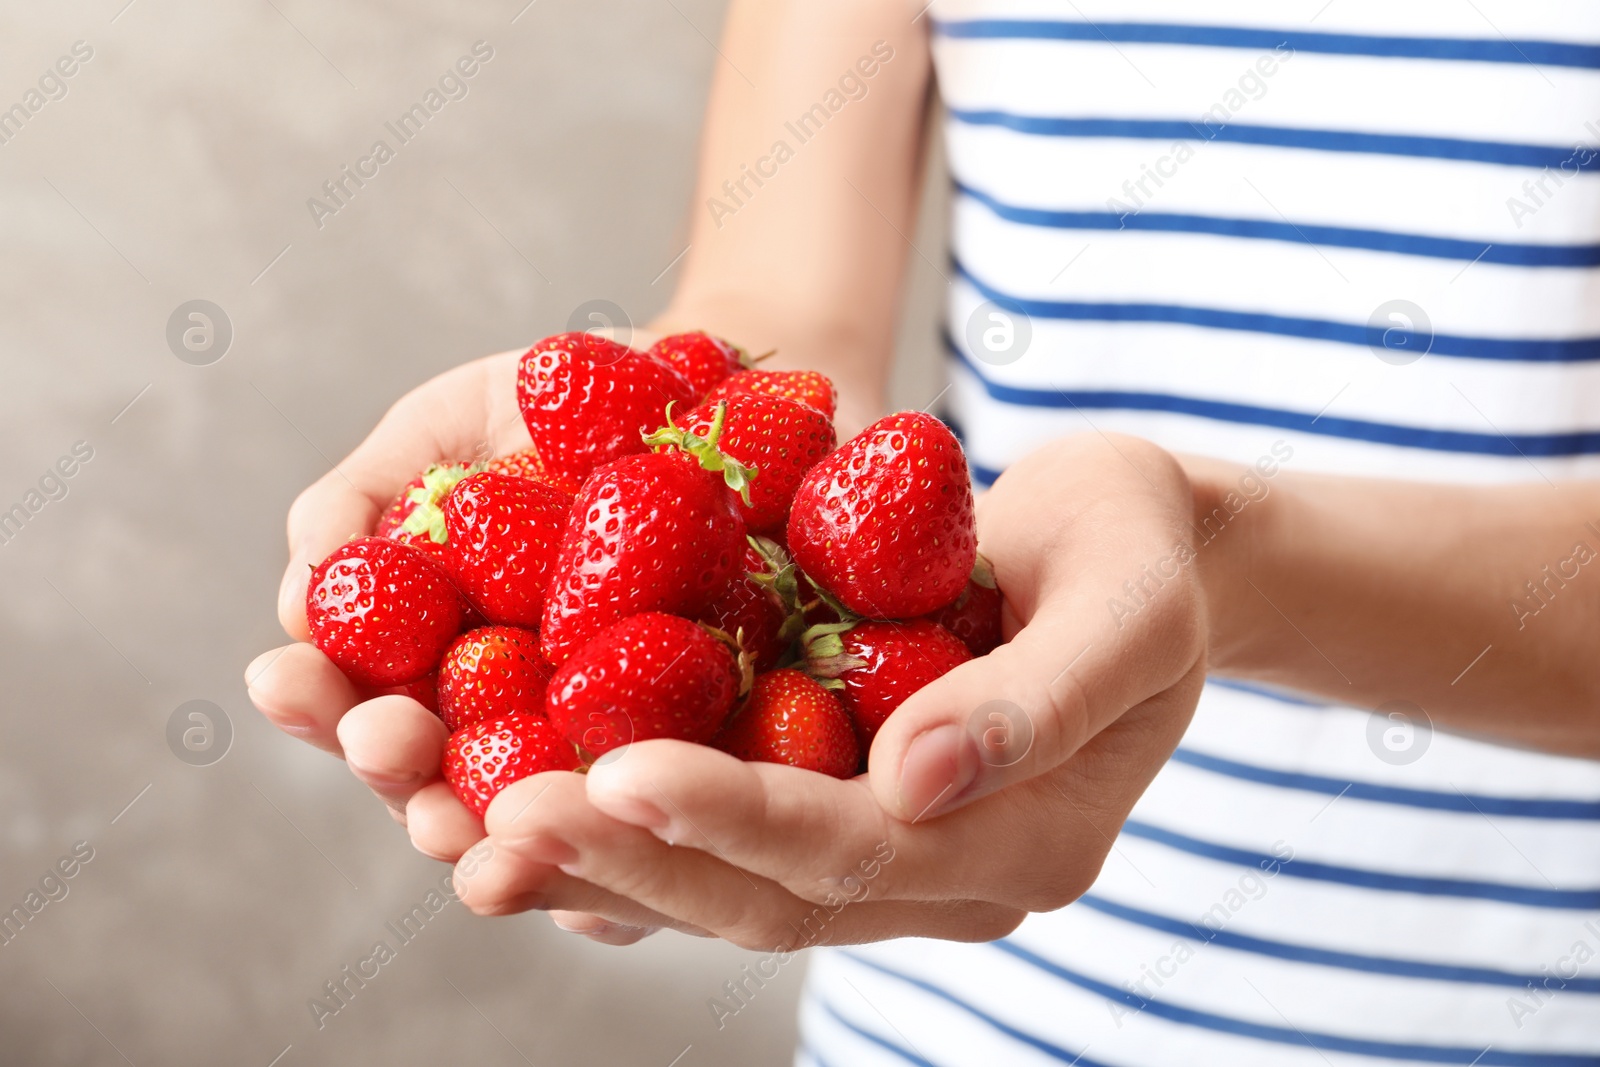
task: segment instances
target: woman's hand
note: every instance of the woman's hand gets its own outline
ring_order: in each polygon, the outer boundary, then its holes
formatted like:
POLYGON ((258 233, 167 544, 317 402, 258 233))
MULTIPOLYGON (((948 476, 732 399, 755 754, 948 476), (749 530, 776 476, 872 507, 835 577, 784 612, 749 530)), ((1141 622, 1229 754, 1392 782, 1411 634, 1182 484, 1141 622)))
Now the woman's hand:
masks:
MULTIPOLYGON (((534 907, 569 911, 562 924, 616 943, 663 925, 720 936, 748 948, 777 949, 915 936, 984 941, 1006 934, 1028 912, 1060 908, 1091 886, 1129 809, 1170 754, 1190 719, 1204 677, 1207 630, 1196 555, 1191 544, 1193 501, 1188 481, 1174 458, 1139 439, 1084 436, 1052 444, 1013 467, 980 503, 979 541, 1007 595, 1007 645, 952 672, 913 696, 889 719, 872 748, 869 774, 847 782, 775 764, 745 764, 710 748, 669 741, 641 742, 606 758, 586 776, 550 773, 515 783, 495 799, 487 814, 489 857, 458 870, 457 884, 470 908, 487 915, 534 907)), ((474 843, 469 834, 412 815, 412 837, 425 852, 457 855, 474 843)))

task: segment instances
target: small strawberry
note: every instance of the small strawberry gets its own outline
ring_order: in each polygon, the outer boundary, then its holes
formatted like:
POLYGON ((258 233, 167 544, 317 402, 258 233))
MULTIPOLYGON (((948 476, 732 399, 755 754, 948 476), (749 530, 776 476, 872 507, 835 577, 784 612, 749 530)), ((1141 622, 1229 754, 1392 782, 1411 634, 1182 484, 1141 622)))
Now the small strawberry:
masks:
POLYGON ((439 668, 438 706, 441 717, 451 732, 480 719, 516 714, 543 715, 546 690, 553 668, 539 652, 537 632, 508 626, 492 626, 473 630, 459 637, 445 654, 439 668))
POLYGON ((754 369, 739 372, 721 382, 704 397, 702 403, 710 403, 741 394, 752 394, 776 396, 805 404, 832 419, 836 406, 836 391, 831 380, 816 371, 771 371, 754 369))
POLYGON ((859 747, 850 718, 832 693, 799 670, 785 669, 758 675, 745 702, 713 742, 714 746, 745 761, 782 763, 841 778, 854 776, 859 762, 859 747))
POLYGON ((804 620, 793 612, 781 588, 792 588, 794 581, 793 567, 781 545, 766 539, 749 537, 743 562, 744 572, 734 576, 723 593, 699 617, 699 621, 735 637, 738 643, 751 657, 756 671, 770 670, 785 656, 791 643, 804 627, 804 620), (788 586, 782 587, 786 565, 788 586))
POLYGON ((539 624, 551 569, 571 507, 571 499, 560 491, 537 481, 484 471, 460 481, 445 503, 444 516, 448 532, 443 559, 456 583, 475 608, 492 623, 532 628, 539 624))
POLYGON ((963 641, 975 657, 986 655, 1002 642, 1002 598, 987 560, 979 554, 967 584, 952 603, 925 617, 943 626, 963 641))
POLYGON ((385 687, 409 683, 431 672, 458 631, 462 614, 461 598, 440 562, 413 547, 386 538, 360 537, 344 543, 313 570, 308 585, 306 611, 312 640, 349 678, 361 685, 385 687))
POLYGON ((815 627, 806 634, 807 672, 834 690, 851 717, 862 752, 868 751, 878 730, 897 707, 921 688, 973 657, 960 639, 939 625, 923 618, 904 622, 882 622, 870 621, 815 627))
POLYGON ((730 488, 744 485, 750 472, 717 451, 715 431, 688 451, 674 450, 622 457, 596 471, 585 483, 574 502, 552 573, 541 629, 542 650, 553 663, 561 663, 588 639, 621 619, 645 611, 663 611, 692 618, 701 614, 723 593, 745 553, 745 529, 730 488))
POLYGON ((976 558, 975 512, 967 465, 959 444, 944 423, 921 412, 905 412, 881 418, 810 469, 796 494, 787 529, 787 542, 798 566, 852 611, 875 619, 909 618, 941 609, 957 597, 971 572, 976 558))
POLYGON ((493 458, 484 465, 483 469, 490 472, 519 477, 540 482, 562 491, 569 497, 575 495, 582 481, 558 475, 546 469, 536 450, 532 447, 493 458))
POLYGON ((576 750, 543 717, 528 715, 509 715, 477 720, 454 732, 446 743, 443 760, 443 774, 458 798, 481 818, 495 796, 513 782, 542 772, 575 770, 581 765, 576 750))
POLYGON ((726 455, 751 468, 758 475, 749 482, 749 504, 741 504, 741 511, 751 534, 782 534, 789 514, 790 503, 807 471, 835 448, 837 442, 831 421, 817 410, 791 400, 759 394, 742 394, 696 407, 686 416, 681 430, 668 417, 668 425, 647 440, 658 446, 702 440, 722 418, 724 424, 716 446, 726 455))
POLYGON ((433 464, 421 475, 409 482, 394 499, 379 519, 374 535, 400 541, 441 558, 446 535, 442 509, 443 502, 457 483, 479 468, 465 463, 433 464))
POLYGON ((654 611, 631 616, 603 631, 578 649, 556 672, 549 685, 545 708, 547 718, 562 735, 594 756, 632 742, 665 737, 704 744, 720 729, 741 688, 741 668, 729 646, 699 625, 679 617, 654 611))
POLYGON ((557 335, 536 343, 520 360, 517 387, 519 406, 543 467, 560 478, 579 483, 598 467, 618 457, 646 451, 641 436, 659 427, 668 403, 691 403, 695 391, 677 371, 651 356, 593 334, 578 332, 557 335))
POLYGON ((667 335, 650 347, 648 353, 677 370, 691 385, 696 401, 712 388, 733 374, 753 366, 754 362, 744 349, 702 331, 667 335))

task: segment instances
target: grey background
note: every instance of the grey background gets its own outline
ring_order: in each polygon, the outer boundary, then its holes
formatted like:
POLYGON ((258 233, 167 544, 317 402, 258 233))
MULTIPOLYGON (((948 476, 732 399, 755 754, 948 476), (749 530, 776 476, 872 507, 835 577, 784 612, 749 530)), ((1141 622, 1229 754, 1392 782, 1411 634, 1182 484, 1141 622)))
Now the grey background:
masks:
MULTIPOLYGON (((421 856, 339 763, 275 732, 248 707, 239 675, 252 655, 282 642, 272 608, 284 557, 282 516, 292 496, 344 454, 403 390, 454 363, 558 331, 578 303, 604 296, 645 320, 665 302, 684 237, 696 136, 723 10, 717 0, 537 0, 450 6, 417 2, 66 0, 0 12, 0 109, 13 104, 80 39, 95 55, 0 153, 0 512, 13 506, 80 440, 94 455, 0 552, 0 910, 10 910, 79 839, 95 856, 0 956, 0 1063, 279 1064, 494 1062, 714 1065, 787 1063, 801 965, 794 965, 719 1034, 705 1003, 753 955, 668 934, 622 951, 555 932, 543 915, 480 921, 453 904, 319 1032, 306 1005, 447 870, 421 856), (317 230, 304 203, 481 38, 496 57, 348 206, 317 230), (167 349, 166 321, 178 304, 202 297, 225 308, 235 332, 230 352, 210 367, 184 364, 167 349), (187 766, 166 747, 168 716, 192 699, 213 700, 232 720, 232 750, 213 766, 187 766)), ((938 391, 929 364, 941 278, 915 254, 896 399, 921 408, 938 391)), ((916 241, 938 263, 938 235, 927 221, 916 241)))

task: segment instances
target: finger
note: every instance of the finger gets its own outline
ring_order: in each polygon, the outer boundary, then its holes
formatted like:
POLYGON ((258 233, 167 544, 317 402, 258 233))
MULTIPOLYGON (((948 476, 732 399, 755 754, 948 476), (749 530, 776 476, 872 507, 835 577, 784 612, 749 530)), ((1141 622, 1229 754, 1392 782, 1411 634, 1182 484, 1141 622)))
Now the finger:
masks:
POLYGON ((550 916, 553 923, 559 928, 567 932, 581 935, 600 943, 615 946, 624 946, 633 944, 659 931, 657 927, 637 927, 614 923, 599 916, 581 912, 551 911, 550 916))
POLYGON ((455 863, 473 845, 486 836, 482 820, 459 800, 447 782, 441 780, 426 784, 411 795, 404 808, 405 823, 414 847, 425 855, 446 862, 455 863))
POLYGON ((503 445, 526 443, 527 432, 518 415, 512 385, 517 352, 507 352, 456 367, 402 397, 352 453, 305 491, 293 502, 288 515, 289 562, 280 586, 278 607, 281 624, 296 639, 307 640, 305 600, 310 570, 348 538, 371 533, 380 514, 402 487, 433 463, 497 454, 503 445))
POLYGON ((296 643, 260 655, 248 666, 245 673, 248 695, 257 708, 280 729, 335 755, 344 755, 335 733, 339 720, 362 699, 358 690, 331 661, 312 645, 296 643))
POLYGON ((989 495, 979 528, 993 550, 997 577, 1025 624, 1009 643, 946 674, 907 699, 883 725, 869 755, 870 779, 884 809, 905 820, 930 819, 999 789, 1058 767, 1119 716, 1178 682, 1205 656, 1202 609, 1187 528, 1168 502, 1189 493, 1176 461, 1145 444, 1140 452, 1126 444, 1144 479, 1163 488, 1089 506, 1050 499, 1049 479, 1026 467, 1057 460, 1048 452, 1019 464, 1022 490, 1006 495, 1000 482, 989 495), (1107 607, 1137 581, 1147 592, 1136 611, 1120 615, 1107 607))
POLYGON ((440 719, 412 698, 387 694, 354 706, 338 723, 337 734, 352 772, 392 808, 403 810, 412 796, 425 785, 439 778, 443 749, 449 734, 440 719))

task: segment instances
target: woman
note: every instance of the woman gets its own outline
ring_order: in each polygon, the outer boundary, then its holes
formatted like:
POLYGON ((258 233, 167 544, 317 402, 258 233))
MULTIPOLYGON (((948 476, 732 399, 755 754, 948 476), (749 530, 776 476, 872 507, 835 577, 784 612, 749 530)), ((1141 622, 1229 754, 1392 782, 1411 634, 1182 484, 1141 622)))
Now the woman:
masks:
MULTIPOLYGON (((617 944, 669 925, 764 949, 878 943, 813 956, 800 1061, 821 1064, 1600 1063, 1600 717, 1600 581, 1589 572, 1600 546, 1600 329, 1594 308, 1600 205, 1585 120, 1600 113, 1599 14, 1486 4, 1422 15, 1345 0, 1264 17, 1244 5, 1066 4, 735 3, 728 16, 705 131, 693 237, 672 304, 651 329, 704 328, 836 379, 845 434, 881 413, 897 296, 911 247, 929 77, 937 70, 955 195, 949 293, 950 390, 940 398, 984 483, 979 540, 1007 594, 1008 643, 908 700, 878 736, 866 778, 844 783, 671 742, 646 742, 588 775, 513 784, 479 824, 436 777, 443 727, 404 697, 365 701, 307 644, 251 665, 252 694, 265 713, 312 742, 344 753, 427 853, 454 861, 487 834, 493 854, 456 877, 468 904, 485 914, 547 907, 565 927, 617 944)), ((372 524, 388 497, 427 461, 522 445, 508 352, 451 371, 400 402, 360 449, 295 503, 280 615, 302 642, 305 565, 372 524)), ((724 1022, 757 986, 712 1005, 724 1022)))

